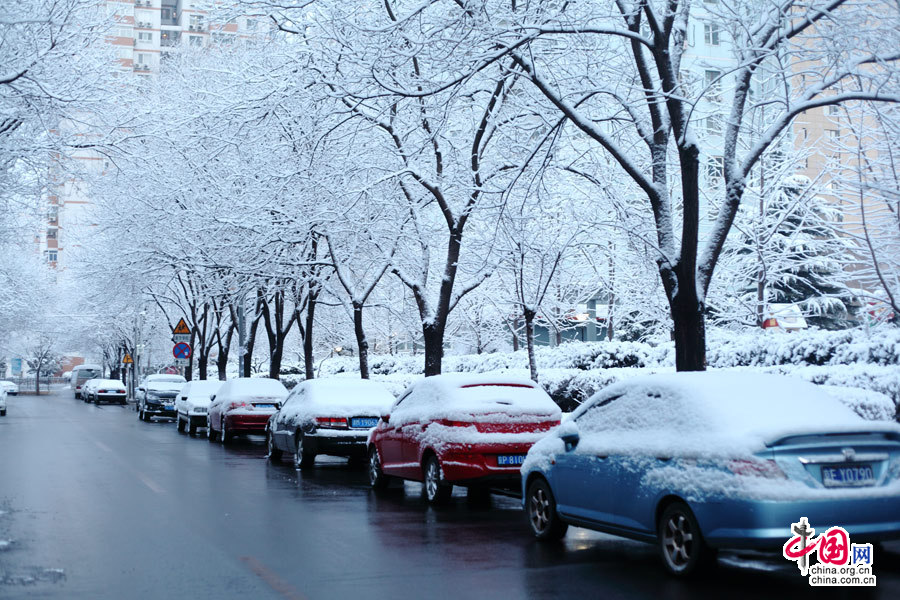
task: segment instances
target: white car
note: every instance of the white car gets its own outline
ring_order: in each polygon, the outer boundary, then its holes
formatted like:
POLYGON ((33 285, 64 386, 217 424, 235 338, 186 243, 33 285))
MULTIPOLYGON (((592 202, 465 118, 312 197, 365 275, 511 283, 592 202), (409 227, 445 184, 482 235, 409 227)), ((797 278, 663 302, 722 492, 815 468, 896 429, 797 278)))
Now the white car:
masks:
POLYGON ((207 415, 212 396, 216 394, 225 382, 218 380, 189 381, 178 393, 175 402, 177 430, 184 433, 186 426, 190 435, 195 435, 197 428, 207 428, 207 415))
POLYGON ((5 416, 7 409, 7 393, 5 387, 0 387, 0 416, 5 416))
POLYGON ((101 402, 110 403, 126 404, 126 390, 123 382, 115 379, 94 379, 85 383, 82 388, 82 396, 86 402, 93 402, 99 405, 101 402))
POLYGON ((3 388, 8 395, 16 396, 19 392, 19 386, 13 382, 9 381, 0 381, 0 388, 3 388))

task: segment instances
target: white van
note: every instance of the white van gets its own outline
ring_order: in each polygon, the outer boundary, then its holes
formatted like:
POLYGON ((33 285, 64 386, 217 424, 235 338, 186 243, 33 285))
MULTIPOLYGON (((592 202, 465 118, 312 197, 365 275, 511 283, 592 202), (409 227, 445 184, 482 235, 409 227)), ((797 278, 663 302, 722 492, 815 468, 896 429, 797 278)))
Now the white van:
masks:
POLYGON ((83 384, 88 380, 102 377, 103 369, 101 365, 97 364, 84 364, 73 367, 70 383, 70 387, 74 392, 74 399, 81 399, 81 389, 83 384))

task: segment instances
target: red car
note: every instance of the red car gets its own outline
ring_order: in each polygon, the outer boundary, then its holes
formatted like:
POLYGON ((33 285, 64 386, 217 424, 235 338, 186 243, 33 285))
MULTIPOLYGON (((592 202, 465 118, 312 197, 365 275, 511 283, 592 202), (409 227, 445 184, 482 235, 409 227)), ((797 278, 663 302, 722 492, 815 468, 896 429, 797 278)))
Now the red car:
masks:
POLYGON ((208 411, 208 438, 212 443, 221 436, 223 443, 229 443, 235 435, 251 433, 265 434, 266 426, 270 417, 279 408, 289 394, 286 388, 277 380, 262 378, 238 378, 225 382, 212 398, 208 411))
POLYGON ((520 467, 529 448, 560 422, 561 410, 546 393, 532 381, 495 375, 446 374, 426 378, 412 385, 393 405, 389 415, 383 415, 369 436, 368 447, 370 484, 375 490, 385 487, 393 477, 424 482, 427 501, 437 503, 449 499, 454 484, 482 492, 491 487, 517 488, 520 484, 520 467))

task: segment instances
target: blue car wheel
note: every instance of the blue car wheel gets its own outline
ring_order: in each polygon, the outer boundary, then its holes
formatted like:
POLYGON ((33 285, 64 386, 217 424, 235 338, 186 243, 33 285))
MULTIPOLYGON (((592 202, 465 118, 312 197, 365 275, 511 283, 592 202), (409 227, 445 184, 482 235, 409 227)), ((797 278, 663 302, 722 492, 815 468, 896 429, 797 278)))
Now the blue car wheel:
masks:
POLYGON ((673 575, 680 577, 688 577, 703 569, 715 563, 715 551, 707 546, 703 539, 699 524, 689 507, 683 502, 677 501, 668 505, 664 511, 658 523, 658 539, 659 549, 666 569, 673 575))
POLYGON ((540 540, 559 540, 567 533, 568 525, 559 518, 556 508, 556 502, 549 485, 546 480, 541 477, 537 477, 529 484, 526 501, 526 510, 530 526, 536 538, 540 540))

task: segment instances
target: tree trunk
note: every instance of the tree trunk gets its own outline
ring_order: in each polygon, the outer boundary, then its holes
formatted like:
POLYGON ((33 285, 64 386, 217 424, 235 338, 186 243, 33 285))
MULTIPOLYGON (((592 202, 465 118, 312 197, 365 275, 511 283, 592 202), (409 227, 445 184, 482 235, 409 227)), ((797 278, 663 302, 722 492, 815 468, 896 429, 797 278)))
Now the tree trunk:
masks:
POLYGON ((360 371, 360 375, 362 379, 369 379, 368 358, 368 342, 363 327, 363 304, 353 303, 354 317, 354 326, 358 348, 360 371))
POLYGON ((703 371, 706 367, 704 301, 698 296, 697 281, 697 254, 699 230, 699 152, 696 146, 690 145, 679 149, 680 156, 683 205, 681 255, 677 267, 672 270, 660 270, 668 296, 673 319, 676 354, 676 371, 703 371))
POLYGON ((705 322, 701 304, 695 300, 672 306, 672 315, 674 323, 674 336, 676 355, 676 371, 703 371, 706 367, 705 322))
POLYGON ((246 342, 246 350, 244 356, 244 372, 240 375, 243 377, 251 377, 252 371, 251 367, 252 357, 254 349, 256 336, 260 320, 261 320, 260 305, 259 300, 257 303, 254 319, 252 320, 248 336, 246 342))
POLYGON ((319 291, 319 287, 311 287, 309 292, 305 325, 305 333, 303 345, 304 347, 304 362, 306 379, 314 379, 315 376, 313 348, 313 335, 314 315, 319 291))
POLYGON ((433 323, 423 325, 425 365, 424 374, 426 377, 441 374, 443 351, 443 328, 433 323))
POLYGON ((525 321, 526 339, 530 376, 534 382, 538 383, 538 374, 535 355, 534 338, 534 327, 533 323, 536 313, 535 311, 527 309, 524 312, 525 321))
POLYGON ((279 339, 275 348, 270 351, 269 378, 278 380, 280 376, 280 371, 283 355, 283 339, 279 339))
POLYGON ((198 356, 198 362, 199 380, 206 380, 208 371, 208 349, 202 349, 200 354, 198 356))
POLYGON ((40 377, 43 361, 40 359, 37 366, 36 379, 35 381, 36 385, 35 391, 38 396, 40 395, 40 377))
POLYGON ((512 340, 513 350, 514 352, 519 350, 519 341, 517 332, 514 329, 512 332, 512 340))

